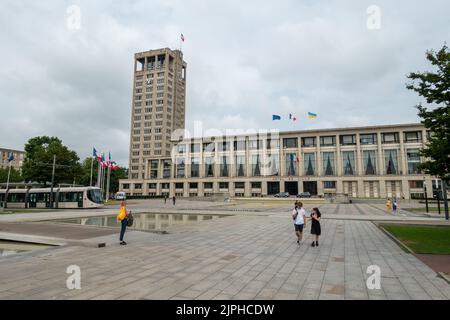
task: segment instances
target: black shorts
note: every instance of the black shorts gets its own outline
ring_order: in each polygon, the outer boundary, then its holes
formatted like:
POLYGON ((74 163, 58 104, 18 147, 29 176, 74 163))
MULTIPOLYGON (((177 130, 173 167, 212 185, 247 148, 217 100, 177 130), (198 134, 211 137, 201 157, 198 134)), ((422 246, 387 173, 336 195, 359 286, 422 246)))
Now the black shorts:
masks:
POLYGON ((301 225, 294 224, 295 228, 295 231, 298 232, 302 233, 303 231, 304 224, 299 224, 301 225))

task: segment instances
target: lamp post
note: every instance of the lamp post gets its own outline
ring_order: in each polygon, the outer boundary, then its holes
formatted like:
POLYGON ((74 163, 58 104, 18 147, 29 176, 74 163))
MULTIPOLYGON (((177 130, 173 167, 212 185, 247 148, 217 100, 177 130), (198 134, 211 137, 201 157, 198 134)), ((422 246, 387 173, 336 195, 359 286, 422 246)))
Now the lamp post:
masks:
POLYGON ((423 184, 424 186, 425 199, 426 205, 426 211, 428 214, 429 210, 428 203, 427 188, 425 180, 423 184))
POLYGON ((54 181, 55 169, 56 155, 54 155, 53 158, 52 179, 51 184, 50 201, 50 207, 52 208, 55 206, 53 205, 54 199, 53 191, 54 181))
POLYGON ((443 198, 445 214, 445 219, 448 220, 449 220, 449 208, 448 204, 447 189, 447 184, 445 180, 443 178, 442 180, 443 198))

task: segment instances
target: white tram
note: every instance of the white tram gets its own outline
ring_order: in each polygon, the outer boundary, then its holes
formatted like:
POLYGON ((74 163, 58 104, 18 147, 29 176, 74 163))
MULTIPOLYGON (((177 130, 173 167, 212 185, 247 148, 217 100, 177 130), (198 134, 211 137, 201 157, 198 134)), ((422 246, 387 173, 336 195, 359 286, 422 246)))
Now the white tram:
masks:
MULTIPOLYGON (((64 209, 69 208, 96 208, 103 207, 103 201, 100 188, 94 187, 54 187, 53 190, 53 208, 60 208, 64 209)), ((9 189, 7 195, 7 202, 5 207, 10 208, 51 208, 51 188, 30 188, 26 189, 9 189)), ((5 189, 0 189, 0 206, 4 205, 6 191, 5 189)))

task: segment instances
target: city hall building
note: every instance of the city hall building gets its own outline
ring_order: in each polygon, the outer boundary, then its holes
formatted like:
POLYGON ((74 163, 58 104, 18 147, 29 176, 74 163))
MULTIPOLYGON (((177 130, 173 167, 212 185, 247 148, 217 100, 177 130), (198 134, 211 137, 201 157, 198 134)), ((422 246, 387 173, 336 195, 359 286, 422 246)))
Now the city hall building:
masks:
POLYGON ((185 114, 186 64, 183 60, 181 51, 165 48, 135 54, 135 62, 130 141, 129 179, 120 180, 120 190, 132 196, 206 197, 221 194, 232 197, 262 197, 274 195, 280 192, 288 192, 293 196, 305 191, 314 196, 332 197, 338 195, 344 195, 354 198, 376 198, 397 197, 407 199, 424 197, 424 187, 428 185, 427 194, 431 197, 433 193, 434 179, 419 172, 417 168, 421 161, 419 150, 426 144, 429 133, 422 124, 409 124, 280 132, 267 132, 186 139, 174 139, 172 133, 184 128, 185 114))

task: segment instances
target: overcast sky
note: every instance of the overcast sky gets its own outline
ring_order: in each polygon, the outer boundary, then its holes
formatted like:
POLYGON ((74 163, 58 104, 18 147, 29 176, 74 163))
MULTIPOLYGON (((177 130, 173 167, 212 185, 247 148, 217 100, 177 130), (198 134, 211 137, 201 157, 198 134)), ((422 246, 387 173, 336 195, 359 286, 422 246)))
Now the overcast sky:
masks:
MULTIPOLYGON (((187 128, 192 129, 195 121, 202 121, 204 129, 212 128, 300 130, 304 129, 418 122, 414 105, 421 101, 414 93, 405 90, 406 76, 409 72, 429 69, 424 56, 426 49, 440 49, 445 41, 450 42, 450 2, 446 0, 413 1, 317 0, 238 1, 175 0, 143 1, 30 1, 8 0, 2 2, 0 13, 0 109, 0 146, 22 150, 28 138, 39 135, 59 136, 69 148, 76 150, 81 158, 89 156, 94 145, 100 151, 109 152, 122 165, 128 166, 133 64, 133 53, 163 47, 180 48, 180 33, 184 34, 183 52, 187 65, 187 128), (366 20, 377 16, 367 14, 367 8, 374 3, 381 9, 381 29, 369 29, 366 20), (66 11, 71 4, 80 7, 80 29, 73 21, 74 14, 66 11), (280 114, 284 119, 279 122, 272 122, 271 114, 280 114), (319 114, 316 120, 307 119, 308 110, 319 114), (298 118, 296 123, 285 120, 290 112, 298 118)), ((376 26, 371 19, 371 28, 376 26)))

